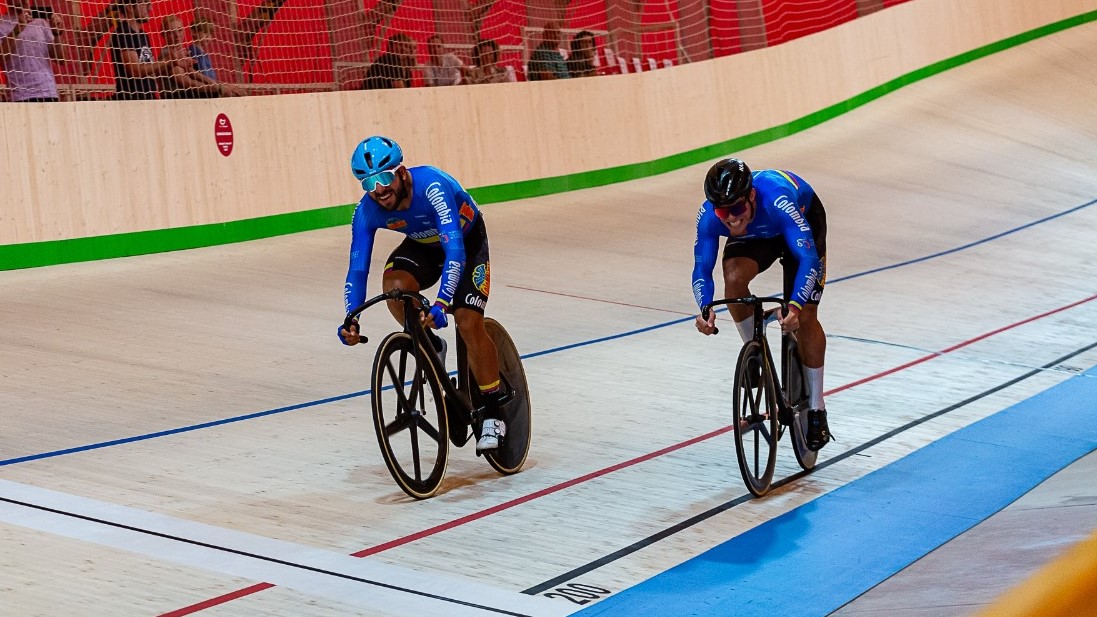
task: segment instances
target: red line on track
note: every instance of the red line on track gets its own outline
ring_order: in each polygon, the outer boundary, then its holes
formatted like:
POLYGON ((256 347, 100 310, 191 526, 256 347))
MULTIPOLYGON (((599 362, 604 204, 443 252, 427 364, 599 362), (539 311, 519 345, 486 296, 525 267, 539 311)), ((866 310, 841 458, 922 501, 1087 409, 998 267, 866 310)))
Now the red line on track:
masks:
MULTIPOLYGON (((587 474, 459 518, 455 520, 352 553, 356 557, 365 557, 380 553, 457 527, 608 474, 664 455, 729 432, 733 428, 729 425, 705 434, 661 449, 587 474)), ((1097 294, 1075 302, 999 328, 909 362, 827 391, 825 395, 837 393, 887 376, 952 352, 995 335, 1097 299, 1097 294)), ((274 587, 272 583, 261 583, 166 613, 159 617, 181 617, 274 587)))
POLYGON ((163 614, 159 617, 181 617, 195 613, 205 609, 229 602, 233 600, 253 594, 277 586, 270 583, 261 583, 201 602, 163 614))
POLYGON ((991 331, 949 347, 942 350, 882 372, 843 385, 823 393, 829 395, 869 382, 952 352, 1000 333, 1086 303, 1097 299, 1097 293, 1081 300, 1025 319, 991 331))

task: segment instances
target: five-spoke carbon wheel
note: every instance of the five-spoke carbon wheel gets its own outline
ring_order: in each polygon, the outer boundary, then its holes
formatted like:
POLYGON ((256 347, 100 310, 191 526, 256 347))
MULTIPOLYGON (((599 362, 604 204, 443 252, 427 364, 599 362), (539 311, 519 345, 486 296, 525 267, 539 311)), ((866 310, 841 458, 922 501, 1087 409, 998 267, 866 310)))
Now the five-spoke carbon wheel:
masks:
POLYGON ((439 375, 425 358, 414 353, 412 336, 403 332, 396 332, 387 336, 378 347, 373 365, 372 403, 374 423, 379 444, 386 464, 393 478, 405 493, 416 499, 424 499, 433 496, 440 486, 448 464, 448 428, 445 401, 439 375))
POLYGON ((775 386, 772 373, 766 361, 766 353, 759 341, 748 341, 742 349, 735 368, 733 407, 733 427, 738 464, 745 483, 752 494, 762 497, 769 489, 774 475, 779 434, 775 386))

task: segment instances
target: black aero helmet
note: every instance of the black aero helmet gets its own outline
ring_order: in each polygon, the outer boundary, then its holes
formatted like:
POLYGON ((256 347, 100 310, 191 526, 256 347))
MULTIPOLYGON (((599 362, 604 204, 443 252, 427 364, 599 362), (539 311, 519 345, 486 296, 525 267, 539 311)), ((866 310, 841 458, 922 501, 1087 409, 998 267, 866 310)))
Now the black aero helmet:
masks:
POLYGON ((752 185, 752 177, 750 168, 741 160, 734 158, 728 158, 719 161, 712 166, 705 177, 704 187, 706 197, 713 205, 726 205, 749 195, 752 185))

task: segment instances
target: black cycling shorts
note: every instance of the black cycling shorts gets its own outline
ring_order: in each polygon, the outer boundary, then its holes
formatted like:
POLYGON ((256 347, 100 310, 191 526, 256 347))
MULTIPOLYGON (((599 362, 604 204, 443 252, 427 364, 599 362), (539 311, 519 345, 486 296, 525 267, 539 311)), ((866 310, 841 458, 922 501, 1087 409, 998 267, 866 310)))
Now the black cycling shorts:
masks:
MULTIPOLYGON (((467 308, 483 314, 487 303, 490 287, 489 249, 486 228, 481 215, 464 236, 466 262, 450 309, 467 308)), ((407 237, 389 256, 385 271, 398 270, 407 272, 413 276, 423 290, 439 282, 445 261, 445 253, 440 243, 422 243, 407 237)))
MULTIPOLYGON (((779 258, 783 264, 783 293, 786 298, 791 297, 792 289, 799 264, 797 257, 790 252, 783 236, 777 236, 773 238, 747 239, 728 238, 722 255, 724 260, 735 257, 746 257, 752 259, 758 264, 759 272, 765 271, 779 258)), ((808 304, 819 304, 825 283, 826 275, 826 244, 827 226, 825 210, 818 196, 814 196, 811 205, 806 214, 806 219, 811 229, 816 248, 820 258, 821 272, 809 297, 808 304)))

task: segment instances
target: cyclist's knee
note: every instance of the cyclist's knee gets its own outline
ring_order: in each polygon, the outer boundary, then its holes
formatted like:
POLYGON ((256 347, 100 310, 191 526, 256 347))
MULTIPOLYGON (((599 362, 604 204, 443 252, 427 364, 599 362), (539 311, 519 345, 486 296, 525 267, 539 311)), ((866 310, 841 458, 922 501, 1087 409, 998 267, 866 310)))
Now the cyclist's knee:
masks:
POLYGON ((758 268, 756 263, 751 260, 743 258, 731 258, 724 261, 723 266, 723 273, 726 291, 730 295, 748 295, 749 284, 758 273, 758 268))
POLYGON ((420 289, 418 282, 410 273, 400 270, 386 270, 383 275, 382 286, 384 293, 395 289, 399 289, 405 291, 418 292, 420 289))
POLYGON ((732 271, 725 274, 724 280, 725 284, 725 292, 730 296, 744 296, 749 294, 749 284, 754 277, 748 273, 739 271, 732 271))
POLYGON ((459 330, 465 335, 470 335, 474 336, 484 329, 484 316, 476 311, 470 309, 460 308, 455 310, 454 315, 454 320, 459 330))
POLYGON ((803 307, 799 314, 799 319, 801 326, 807 325, 810 326, 819 326, 817 305, 810 304, 803 307))

